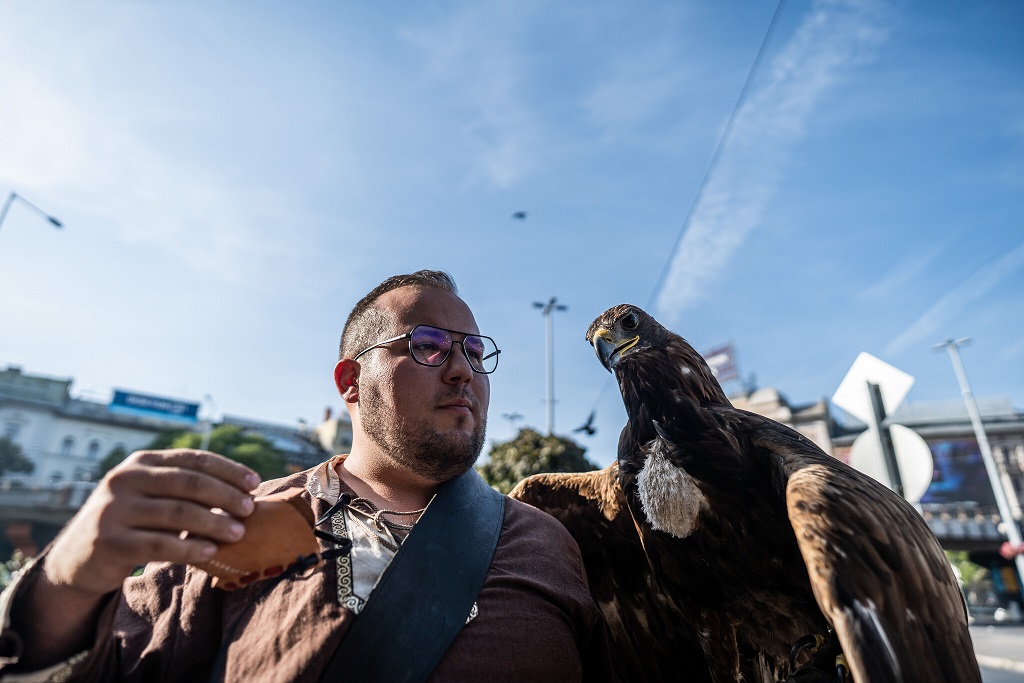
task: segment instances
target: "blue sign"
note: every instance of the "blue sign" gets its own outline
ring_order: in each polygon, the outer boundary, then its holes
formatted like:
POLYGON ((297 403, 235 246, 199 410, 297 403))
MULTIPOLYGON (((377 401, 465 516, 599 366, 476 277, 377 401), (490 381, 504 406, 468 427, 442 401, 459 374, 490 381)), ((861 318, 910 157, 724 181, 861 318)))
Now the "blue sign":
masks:
POLYGON ((199 407, 199 403, 191 403, 160 397, 115 390, 113 398, 107 408, 112 412, 141 416, 191 424, 196 423, 199 407))

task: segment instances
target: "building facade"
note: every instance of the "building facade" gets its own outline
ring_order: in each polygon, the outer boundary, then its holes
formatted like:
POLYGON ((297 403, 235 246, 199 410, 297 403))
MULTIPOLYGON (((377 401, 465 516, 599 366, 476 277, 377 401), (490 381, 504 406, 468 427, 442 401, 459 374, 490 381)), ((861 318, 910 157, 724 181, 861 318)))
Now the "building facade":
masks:
MULTIPOLYGON (((1003 605, 1011 601, 1023 604, 1022 583, 1013 562, 1001 556, 999 551, 1007 536, 977 439, 963 401, 954 399, 945 401, 926 401, 902 404, 883 424, 897 424, 911 429, 924 439, 932 456, 933 468, 931 481, 917 505, 927 523, 945 549, 967 551, 972 561, 990 571, 995 595, 1003 605)), ((990 445, 1000 484, 1006 497, 1014 524, 1024 531, 1021 503, 1024 498, 1024 412, 1014 408, 1009 398, 1001 397, 979 397, 977 401, 983 427, 990 445)), ((853 441, 867 429, 865 425, 856 425, 834 436, 835 456, 847 462, 853 441)))
MULTIPOLYGON (((198 404, 115 391, 115 397, 109 404, 75 397, 71 394, 73 379, 25 373, 18 365, 0 370, 0 436, 16 446, 33 466, 31 473, 0 470, 0 560, 8 558, 15 547, 31 555, 51 539, 91 493, 102 460, 117 448, 126 454, 149 446, 157 436, 169 430, 202 431, 207 425, 194 419, 198 404), (132 409, 139 401, 193 409, 191 416, 132 409)), ((260 434, 285 456, 288 471, 300 471, 323 461, 328 455, 314 430, 225 415, 218 423, 240 427, 244 432, 260 434)), ((349 424, 347 440, 351 444, 351 428, 349 424)))

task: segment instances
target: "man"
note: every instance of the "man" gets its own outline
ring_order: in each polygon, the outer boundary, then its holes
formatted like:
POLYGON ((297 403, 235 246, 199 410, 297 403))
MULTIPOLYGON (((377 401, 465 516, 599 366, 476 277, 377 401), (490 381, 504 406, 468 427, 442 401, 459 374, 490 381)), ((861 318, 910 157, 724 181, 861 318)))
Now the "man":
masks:
MULTIPOLYGON (((231 593, 211 588, 209 575, 191 565, 216 557, 217 545, 241 539, 259 478, 243 466, 213 454, 186 450, 136 453, 110 472, 66 529, 0 603, 0 658, 5 677, 31 672, 83 680, 203 680, 223 670, 225 681, 317 681, 374 589, 374 583, 440 485, 468 471, 482 450, 489 399, 489 378, 498 354, 445 272, 423 271, 387 279, 356 305, 345 325, 334 379, 352 417, 352 451, 301 474, 259 485, 257 495, 299 487, 316 517, 324 516, 344 492, 352 502, 330 518, 333 532, 352 539, 352 553, 325 562, 310 574, 265 587, 259 582, 231 593), (136 565, 149 563, 143 576, 125 579, 136 565)), ((517 501, 506 499, 498 544, 470 615, 430 677, 438 681, 503 680, 568 681, 609 675, 603 623, 588 591, 577 546, 556 520, 517 501)), ((404 653, 387 650, 389 633, 381 633, 383 656, 401 658, 404 653)), ((389 615, 397 632, 403 628, 403 614, 389 615)))

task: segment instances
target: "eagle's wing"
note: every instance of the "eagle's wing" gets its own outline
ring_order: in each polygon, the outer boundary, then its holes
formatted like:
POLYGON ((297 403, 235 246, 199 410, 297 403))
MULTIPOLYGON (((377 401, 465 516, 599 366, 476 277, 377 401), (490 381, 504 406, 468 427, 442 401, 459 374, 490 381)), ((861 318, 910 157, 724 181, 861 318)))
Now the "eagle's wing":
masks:
POLYGON ((863 683, 886 681, 914 681, 957 682, 981 681, 968 629, 966 609, 950 565, 934 536, 914 508, 882 485, 838 461, 830 463, 807 464, 791 474, 786 491, 788 513, 820 607, 835 629, 856 681, 863 683))
POLYGON ((539 474, 525 479, 509 494, 554 516, 567 528, 580 547, 591 591, 607 622, 618 674, 624 681, 712 681, 693 627, 686 622, 672 599, 662 591, 652 576, 640 539, 617 479, 617 466, 613 465, 603 470, 584 473, 539 474))

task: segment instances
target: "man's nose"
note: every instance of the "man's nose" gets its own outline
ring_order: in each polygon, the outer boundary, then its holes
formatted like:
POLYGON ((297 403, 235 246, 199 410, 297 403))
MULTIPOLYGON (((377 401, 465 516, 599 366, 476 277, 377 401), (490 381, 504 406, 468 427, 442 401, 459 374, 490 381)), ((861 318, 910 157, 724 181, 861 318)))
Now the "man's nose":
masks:
POLYGON ((453 383, 465 383, 470 382, 474 373, 465 352, 465 348, 462 341, 453 340, 452 347, 446 360, 444 366, 444 377, 445 381, 453 383))

